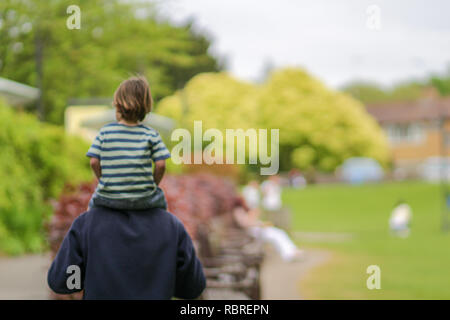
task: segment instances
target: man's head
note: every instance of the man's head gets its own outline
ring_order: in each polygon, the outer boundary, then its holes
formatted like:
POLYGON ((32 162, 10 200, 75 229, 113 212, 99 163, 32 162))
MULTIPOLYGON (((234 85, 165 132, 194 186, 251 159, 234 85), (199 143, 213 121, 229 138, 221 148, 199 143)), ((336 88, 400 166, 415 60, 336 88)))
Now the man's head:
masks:
POLYGON ((118 120, 123 120, 127 122, 134 123, 144 120, 145 116, 151 111, 153 103, 150 90, 148 83, 144 77, 132 77, 122 82, 114 94, 114 99, 113 103, 116 109, 116 113, 118 120))

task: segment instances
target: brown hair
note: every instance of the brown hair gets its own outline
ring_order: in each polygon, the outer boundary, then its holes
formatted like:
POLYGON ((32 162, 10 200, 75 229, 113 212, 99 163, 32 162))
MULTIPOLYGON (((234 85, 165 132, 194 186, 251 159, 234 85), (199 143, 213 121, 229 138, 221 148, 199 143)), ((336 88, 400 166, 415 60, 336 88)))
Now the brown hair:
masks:
POLYGON ((133 122, 143 121, 146 115, 151 111, 153 103, 149 86, 147 80, 143 77, 131 77, 120 84, 114 94, 113 104, 121 118, 126 121, 133 122))

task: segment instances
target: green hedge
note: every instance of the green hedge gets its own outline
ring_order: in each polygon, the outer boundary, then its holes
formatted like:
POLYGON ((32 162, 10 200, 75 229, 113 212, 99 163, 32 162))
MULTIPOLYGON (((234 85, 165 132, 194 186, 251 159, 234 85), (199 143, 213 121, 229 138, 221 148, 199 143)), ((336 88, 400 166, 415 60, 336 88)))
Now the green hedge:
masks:
POLYGON ((39 122, 34 116, 13 110, 0 101, 0 253, 13 254, 20 254, 26 252, 37 252, 42 250, 45 238, 43 234, 43 224, 52 211, 49 200, 58 196, 65 183, 78 183, 92 178, 85 155, 88 145, 78 138, 67 136, 62 128, 39 122))

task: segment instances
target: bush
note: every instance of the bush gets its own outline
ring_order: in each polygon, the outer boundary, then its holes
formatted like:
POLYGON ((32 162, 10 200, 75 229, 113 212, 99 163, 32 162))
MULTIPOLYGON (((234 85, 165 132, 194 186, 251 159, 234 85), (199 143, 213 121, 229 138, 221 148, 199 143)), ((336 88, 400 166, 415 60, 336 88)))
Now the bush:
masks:
POLYGON ((2 151, 0 155, 0 216, 0 252, 11 254, 18 254, 26 252, 36 252, 42 250, 44 244, 42 230, 43 223, 51 211, 48 200, 58 196, 66 182, 78 183, 92 178, 87 161, 84 155, 88 147, 84 142, 77 138, 65 135, 62 128, 51 125, 41 123, 31 115, 14 111, 0 101, 0 146, 2 151))

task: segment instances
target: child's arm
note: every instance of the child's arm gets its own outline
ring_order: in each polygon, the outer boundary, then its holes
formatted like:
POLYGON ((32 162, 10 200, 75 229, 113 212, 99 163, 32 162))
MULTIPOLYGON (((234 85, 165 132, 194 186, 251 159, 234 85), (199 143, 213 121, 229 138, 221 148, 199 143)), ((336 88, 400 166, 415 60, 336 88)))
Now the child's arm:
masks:
POLYGON ((86 156, 90 158, 90 165, 97 179, 101 179, 101 167, 100 162, 103 139, 101 129, 100 132, 96 137, 93 142, 86 155, 86 156))
POLYGON ((100 160, 98 158, 92 157, 90 159, 90 165, 93 171, 97 178, 98 179, 102 178, 101 177, 101 169, 100 160))
POLYGON ((154 182, 158 185, 161 181, 163 177, 166 167, 165 160, 170 157, 170 153, 163 142, 159 134, 155 131, 153 134, 156 136, 151 136, 150 140, 151 148, 151 158, 155 165, 153 173, 154 182))
POLYGON ((155 161, 155 168, 153 174, 154 180, 157 186, 160 183, 163 177, 165 170, 166 165, 165 160, 157 160, 159 161, 155 161))

